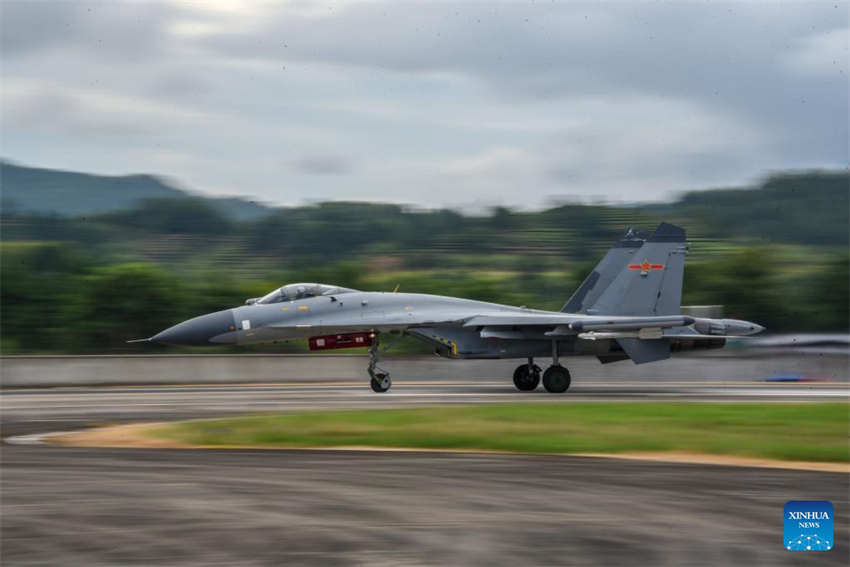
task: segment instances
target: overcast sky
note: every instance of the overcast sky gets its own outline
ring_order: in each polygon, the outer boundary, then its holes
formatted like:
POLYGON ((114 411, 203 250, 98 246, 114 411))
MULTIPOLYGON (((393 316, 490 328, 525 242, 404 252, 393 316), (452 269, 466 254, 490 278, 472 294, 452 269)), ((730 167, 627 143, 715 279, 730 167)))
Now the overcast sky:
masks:
POLYGON ((184 188, 215 194, 251 196, 276 205, 338 199, 373 200, 469 208, 500 204, 532 209, 567 198, 637 201, 665 199, 682 190, 751 183, 773 170, 848 167, 848 2, 762 3, 469 3, 451 4, 302 2, 253 4, 242 2, 2 2, 2 157, 26 164, 109 174, 154 173, 177 180, 184 188))

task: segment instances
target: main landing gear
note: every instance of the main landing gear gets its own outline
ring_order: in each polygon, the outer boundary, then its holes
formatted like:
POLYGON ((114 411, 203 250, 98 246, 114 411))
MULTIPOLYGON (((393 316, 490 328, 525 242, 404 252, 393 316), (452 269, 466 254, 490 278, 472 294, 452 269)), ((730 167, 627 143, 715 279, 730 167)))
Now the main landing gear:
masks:
MULTIPOLYGON (((564 367, 559 364, 557 342, 553 340, 553 364, 543 373, 542 377, 543 385, 547 392, 554 393, 563 393, 568 389, 571 383, 571 377, 569 371, 564 367)), ((541 377, 540 372, 540 367, 534 364, 533 360, 530 356, 527 363, 516 368, 513 377, 514 383, 517 389, 521 391, 534 391, 540 382, 541 377)))
POLYGON ((368 367, 368 372, 371 378, 370 385, 373 391, 377 393, 385 393, 390 389, 391 385, 390 374, 377 366, 378 358, 379 335, 375 333, 369 352, 370 359, 368 367))
POLYGON ((529 357, 528 363, 517 367, 513 375, 513 380, 517 389, 521 391, 533 391, 539 385, 541 373, 541 368, 533 363, 533 359, 529 357))
POLYGON ((548 393, 563 393, 568 389, 571 383, 571 377, 569 371, 564 367, 558 364, 553 364, 543 373, 543 384, 548 393))

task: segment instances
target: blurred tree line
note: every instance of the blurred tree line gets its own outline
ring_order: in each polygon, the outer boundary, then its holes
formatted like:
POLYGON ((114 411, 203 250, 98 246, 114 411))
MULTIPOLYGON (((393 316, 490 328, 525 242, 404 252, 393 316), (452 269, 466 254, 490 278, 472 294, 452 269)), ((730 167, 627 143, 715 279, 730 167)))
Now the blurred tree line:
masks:
MULTIPOLYGON (((4 244, 0 315, 2 352, 73 352, 84 353, 161 351, 162 347, 125 344, 128 339, 147 337, 188 317, 242 304, 246 298, 259 296, 284 283, 296 281, 322 281, 362 289, 391 290, 398 284, 402 291, 432 293, 558 310, 595 262, 580 263, 572 273, 539 274, 531 270, 488 275, 461 271, 397 271, 377 280, 365 276, 362 262, 346 262, 269 275, 268 279, 245 280, 211 272, 189 275, 149 263, 99 264, 74 245, 59 243, 29 243, 10 247, 4 244)), ((684 304, 724 304, 727 316, 760 322, 773 332, 839 331, 848 329, 850 262, 846 255, 830 259, 810 271, 788 278, 775 270, 775 258, 764 248, 741 248, 721 258, 686 264, 684 304)), ((255 348, 281 350, 281 346, 255 348)))
MULTIPOLYGON (((0 344, 3 353, 44 352, 152 352, 162 347, 125 344, 128 339, 147 337, 188 317, 233 306, 293 281, 317 281, 361 289, 433 293, 557 310, 628 225, 650 230, 662 219, 686 226, 692 247, 685 270, 684 304, 723 304, 727 316, 760 322, 772 332, 848 331, 850 264, 848 253, 848 174, 811 174, 773 177, 759 188, 688 193, 674 203, 625 207, 571 203, 534 213, 497 208, 476 217, 447 210, 417 210, 395 205, 339 202, 272 210, 265 216, 245 221, 230 217, 204 198, 160 198, 143 201, 135 209, 75 217, 38 215, 3 209, 0 253, 0 344)), ((304 347, 275 345, 272 350, 304 347)))

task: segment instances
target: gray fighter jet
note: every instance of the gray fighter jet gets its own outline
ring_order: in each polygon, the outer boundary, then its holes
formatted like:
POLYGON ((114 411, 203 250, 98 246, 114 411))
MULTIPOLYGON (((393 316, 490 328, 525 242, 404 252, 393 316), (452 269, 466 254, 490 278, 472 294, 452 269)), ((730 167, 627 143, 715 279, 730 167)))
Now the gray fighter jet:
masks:
POLYGON ((548 392, 563 393, 570 387, 570 372, 559 362, 563 356, 594 355, 604 364, 629 359, 638 364, 667 359, 673 352, 723 347, 727 338, 756 334, 764 327, 747 321, 693 317, 682 314, 680 304, 687 247, 684 229, 664 222, 647 238, 630 229, 611 249, 570 298, 559 313, 450 297, 412 293, 366 292, 326 284, 300 283, 286 285, 260 298, 248 299, 246 305, 196 317, 171 327, 144 341, 173 345, 204 345, 247 344, 308 339, 311 350, 369 346, 368 372, 374 392, 385 392, 391 387, 390 375, 378 367, 379 338, 389 333, 403 333, 431 344, 439 356, 456 359, 527 358, 513 373, 514 385, 521 391, 535 390, 541 379, 541 369, 534 361, 534 357, 551 357, 553 363, 542 374, 543 385, 548 392))

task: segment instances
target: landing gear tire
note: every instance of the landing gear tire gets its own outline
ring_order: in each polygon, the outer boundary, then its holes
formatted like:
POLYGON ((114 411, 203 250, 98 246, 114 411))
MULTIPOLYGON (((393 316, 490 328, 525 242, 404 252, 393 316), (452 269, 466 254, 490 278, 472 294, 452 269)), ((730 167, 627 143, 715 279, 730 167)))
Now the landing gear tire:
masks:
POLYGON ((537 388, 540 381, 540 368, 535 365, 524 364, 517 367, 513 375, 513 380, 516 388, 521 391, 532 391, 537 388))
POLYGON ((571 381, 570 373, 565 367, 558 365, 552 365, 543 373, 543 384, 548 393, 563 393, 569 388, 571 381))
POLYGON ((391 385, 391 380, 389 374, 383 373, 377 373, 371 378, 370 383, 371 388, 374 392, 379 393, 385 393, 390 389, 391 385))

